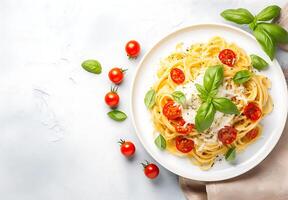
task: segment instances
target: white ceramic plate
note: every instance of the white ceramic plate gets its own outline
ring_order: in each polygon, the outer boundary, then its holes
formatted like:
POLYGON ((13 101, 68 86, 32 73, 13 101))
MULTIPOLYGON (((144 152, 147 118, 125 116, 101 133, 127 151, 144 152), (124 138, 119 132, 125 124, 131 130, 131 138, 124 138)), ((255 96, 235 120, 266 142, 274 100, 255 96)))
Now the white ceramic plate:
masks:
POLYGON ((231 178, 243 174, 257 165, 269 154, 281 136, 286 120, 288 106, 287 105, 288 99, 286 82, 282 71, 277 61, 270 62, 268 58, 252 35, 240 29, 231 26, 220 24, 200 24, 187 27, 179 30, 168 35, 158 42, 144 57, 140 63, 137 70, 132 85, 131 98, 131 102, 132 119, 138 136, 142 144, 152 157, 164 167, 176 174, 190 179, 202 181, 217 181, 231 178), (150 114, 144 104, 144 97, 146 93, 156 80, 156 73, 160 59, 166 56, 175 49, 176 44, 183 42, 185 46, 199 42, 207 42, 212 36, 221 36, 230 42, 234 42, 242 48, 249 54, 257 54, 269 62, 269 69, 261 72, 268 77, 272 83, 272 87, 270 91, 274 102, 274 108, 271 114, 265 117, 261 122, 264 126, 263 136, 250 146, 243 152, 237 155, 236 164, 230 164, 224 161, 216 163, 213 168, 207 171, 203 171, 193 164, 187 159, 178 157, 167 152, 159 150, 154 144, 153 127, 150 114))

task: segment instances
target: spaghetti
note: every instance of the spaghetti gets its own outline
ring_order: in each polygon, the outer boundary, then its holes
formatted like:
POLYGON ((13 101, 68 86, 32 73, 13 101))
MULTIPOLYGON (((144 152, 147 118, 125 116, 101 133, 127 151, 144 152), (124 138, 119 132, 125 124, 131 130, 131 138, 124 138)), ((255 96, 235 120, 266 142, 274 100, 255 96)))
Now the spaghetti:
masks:
POLYGON ((184 49, 182 44, 176 45, 176 50, 167 57, 160 61, 160 67, 157 73, 158 81, 151 87, 155 92, 155 105, 150 109, 155 131, 163 136, 166 141, 166 150, 173 154, 191 159, 192 162, 204 170, 211 168, 219 155, 225 155, 232 147, 238 152, 245 149, 248 145, 256 140, 261 134, 262 128, 259 123, 263 117, 272 111, 273 107, 273 103, 268 91, 270 87, 270 82, 267 77, 255 73, 252 67, 250 57, 240 48, 236 44, 226 42, 222 37, 214 37, 206 43, 199 43, 191 45, 188 49, 184 49), (216 111, 214 119, 210 127, 202 132, 198 131, 195 127, 195 117, 200 106, 203 102, 200 97, 195 84, 203 84, 203 78, 208 67, 222 64, 224 75, 223 82, 219 88, 216 96, 220 97, 224 97, 232 101, 240 112, 240 114, 229 114, 216 111), (243 70, 248 70, 251 74, 251 78, 243 84, 236 83, 232 80, 236 73, 243 70), (225 49, 232 50, 236 56, 224 63, 222 57, 218 54, 225 49), (180 91, 186 96, 185 102, 181 105, 174 101, 173 92, 180 91), (175 111, 176 107, 180 109, 175 111), (229 138, 231 141, 227 142, 229 138))

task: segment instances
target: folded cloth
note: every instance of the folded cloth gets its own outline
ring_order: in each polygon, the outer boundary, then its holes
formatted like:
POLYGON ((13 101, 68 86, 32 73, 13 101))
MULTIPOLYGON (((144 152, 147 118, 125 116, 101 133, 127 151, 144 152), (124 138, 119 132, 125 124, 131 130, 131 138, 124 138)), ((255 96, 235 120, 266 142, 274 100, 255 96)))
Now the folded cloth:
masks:
POLYGON ((288 162, 288 124, 287 122, 283 133, 276 147, 262 163, 250 171, 238 177, 229 180, 217 182, 208 182, 206 183, 194 181, 180 177, 179 180, 180 185, 185 195, 188 200, 227 200, 245 200, 249 199, 258 200, 288 200, 288 168, 287 170, 288 162))

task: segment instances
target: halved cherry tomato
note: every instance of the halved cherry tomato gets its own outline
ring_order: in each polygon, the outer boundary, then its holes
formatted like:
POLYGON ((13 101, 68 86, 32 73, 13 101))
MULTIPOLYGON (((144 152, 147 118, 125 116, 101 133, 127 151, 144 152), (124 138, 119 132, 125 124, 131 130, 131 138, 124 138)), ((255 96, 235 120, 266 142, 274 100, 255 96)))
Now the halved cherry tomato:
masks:
POLYGON ((117 143, 120 143, 121 146, 120 147, 121 152, 124 156, 129 157, 133 156, 135 152, 135 148, 136 149, 134 144, 132 142, 128 141, 127 141, 120 139, 121 140, 117 143))
POLYGON ((245 112, 243 112, 245 116, 249 119, 253 121, 256 121, 261 117, 262 113, 261 109, 259 108, 257 104, 251 102, 250 104, 249 102, 247 106, 245 106, 244 111, 245 112))
POLYGON ((159 174, 159 170, 158 166, 152 163, 149 163, 147 160, 145 164, 143 163, 141 163, 144 168, 144 172, 146 176, 147 177, 151 179, 152 179, 156 178, 159 174))
POLYGON ((185 80, 185 75, 183 71, 181 69, 177 68, 173 68, 170 72, 171 79, 177 84, 180 84, 184 82, 185 80))
POLYGON ((175 105, 175 102, 171 100, 169 101, 164 105, 163 109, 162 113, 163 111, 164 116, 168 117, 166 118, 170 120, 176 119, 180 117, 181 117, 182 113, 180 107, 177 105, 175 105))
POLYGON ((252 140, 258 136, 259 132, 259 128, 257 127, 251 130, 247 133, 246 133, 245 137, 250 140, 252 140))
POLYGON ((110 89, 112 90, 105 95, 105 100, 106 104, 112 108, 114 108, 118 106, 120 98, 118 94, 117 93, 117 89, 119 88, 115 87, 110 89))
POLYGON ((176 146, 177 150, 178 150, 183 153, 187 153, 191 151, 194 147, 194 141, 191 139, 186 138, 181 136, 177 136, 179 137, 176 137, 176 146))
POLYGON ((191 123, 186 124, 185 120, 181 117, 182 118, 177 118, 175 121, 174 127, 175 127, 176 132, 181 133, 179 134, 183 134, 185 135, 191 133, 194 127, 194 124, 189 124, 191 123))
POLYGON ((124 77, 124 72, 127 71, 120 68, 115 67, 117 68, 112 68, 109 72, 108 76, 111 81, 116 84, 120 84, 122 81, 124 77))
POLYGON ((222 143, 226 145, 229 144, 230 144, 236 139, 237 135, 237 130, 231 126, 225 126, 225 127, 219 130, 218 134, 218 138, 222 143))
POLYGON ((224 64, 230 66, 228 67, 233 67, 234 63, 235 65, 236 59, 236 54, 230 49, 225 49, 221 51, 218 56, 219 60, 224 64))

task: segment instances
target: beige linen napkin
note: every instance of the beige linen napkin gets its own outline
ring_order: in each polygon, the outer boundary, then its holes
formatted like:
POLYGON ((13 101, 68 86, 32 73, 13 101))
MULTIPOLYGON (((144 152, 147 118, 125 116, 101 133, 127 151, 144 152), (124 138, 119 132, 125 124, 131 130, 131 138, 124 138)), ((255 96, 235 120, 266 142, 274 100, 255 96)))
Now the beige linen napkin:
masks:
MULTIPOLYGON (((264 161, 263 161, 256 167, 250 171, 238 177, 229 180, 217 182, 199 182, 179 177, 179 183, 182 190, 188 200, 231 200, 229 199, 238 200, 288 200, 288 123, 286 120, 286 125, 282 135, 277 145, 264 161)), ((278 22, 288 30, 288 3, 282 10, 281 16, 278 22)), ((287 81, 288 79, 288 66, 282 66, 287 81)), ((288 45, 280 47, 284 50, 288 51, 288 45)))

